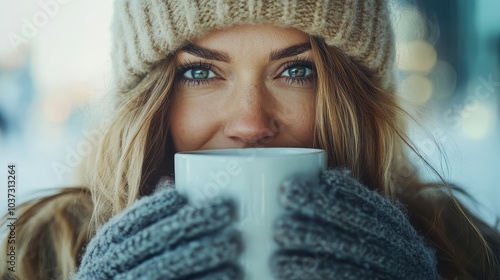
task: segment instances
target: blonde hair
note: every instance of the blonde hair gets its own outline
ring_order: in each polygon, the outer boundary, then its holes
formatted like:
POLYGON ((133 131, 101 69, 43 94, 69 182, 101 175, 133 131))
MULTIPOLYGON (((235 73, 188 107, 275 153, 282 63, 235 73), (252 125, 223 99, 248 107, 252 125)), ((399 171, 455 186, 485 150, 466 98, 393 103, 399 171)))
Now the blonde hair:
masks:
POLYGON ((15 266, 15 274, 8 269, 6 260, 0 264, 0 278, 5 280, 12 279, 67 279, 70 274, 75 273, 79 263, 79 257, 81 249, 88 241, 89 236, 94 235, 89 226, 89 222, 93 207, 92 200, 88 189, 81 187, 79 188, 66 188, 54 195, 26 202, 16 209, 17 213, 23 213, 17 217, 15 232, 15 244, 7 243, 7 238, 3 239, 1 245, 3 255, 7 249, 14 244, 16 257, 15 266))
POLYGON ((161 175, 165 175, 166 169, 171 169, 172 163, 167 161, 169 157, 173 157, 173 149, 168 147, 167 139, 169 126, 169 119, 172 103, 172 91, 175 75, 175 70, 171 55, 160 63, 156 67, 138 86, 126 94, 127 98, 116 102, 122 105, 117 108, 117 112, 108 129, 97 144, 97 148, 88 162, 87 169, 90 189, 93 195, 95 211, 91 221, 94 229, 133 203, 139 197, 150 194, 161 175))
POLYGON ((330 165, 347 167, 352 170, 354 176, 370 188, 380 190, 390 198, 403 202, 407 207, 411 223, 428 239, 437 250, 438 268, 441 275, 451 279, 477 279, 477 277, 494 279, 498 272, 498 262, 489 243, 497 247, 500 246, 500 233, 473 215, 458 202, 451 192, 451 188, 436 170, 428 163, 405 133, 406 121, 414 119, 400 106, 400 101, 391 89, 385 90, 377 86, 380 77, 376 77, 371 71, 361 66, 333 47, 329 47, 321 38, 311 38, 312 46, 318 80, 318 97, 316 110, 316 140, 317 146, 327 151, 330 165), (423 183, 404 150, 405 146, 415 153, 440 180, 440 183, 423 183), (488 237, 486 241, 484 234, 488 237))
MULTIPOLYGON (((392 199, 400 201, 407 205, 410 221, 432 244, 437 251, 439 273, 446 277, 493 277, 494 269, 498 266, 493 261, 491 250, 483 235, 487 233, 490 240, 500 240, 499 233, 470 214, 449 193, 441 191, 446 184, 425 184, 419 180, 417 172, 413 170, 404 149, 405 145, 420 155, 404 132, 407 115, 400 107, 392 89, 383 89, 377 86, 381 79, 333 47, 329 47, 322 39, 312 37, 311 42, 317 73, 317 97, 315 135, 315 146, 327 150, 329 165, 347 167, 353 171, 353 175, 370 188, 379 190, 392 199), (457 235, 453 230, 461 230, 468 235, 457 235)), ((107 132, 103 134, 89 162, 88 170, 89 186, 93 204, 91 223, 87 231, 89 239, 97 228, 139 198, 152 192, 157 181, 162 177, 173 173, 173 157, 175 150, 169 134, 169 119, 174 96, 175 66, 170 55, 161 62, 132 90, 117 102, 116 113, 107 132)))

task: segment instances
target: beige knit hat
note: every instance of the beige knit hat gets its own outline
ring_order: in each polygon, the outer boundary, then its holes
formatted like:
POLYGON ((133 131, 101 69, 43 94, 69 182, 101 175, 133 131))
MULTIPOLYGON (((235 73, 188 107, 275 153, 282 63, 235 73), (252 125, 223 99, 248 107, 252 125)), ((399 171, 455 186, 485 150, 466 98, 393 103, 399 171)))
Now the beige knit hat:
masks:
POLYGON ((273 24, 286 27, 294 27, 308 34, 323 37, 327 44, 337 47, 358 62, 372 70, 383 78, 382 88, 387 88, 392 85, 393 37, 386 0, 209 0, 115 0, 115 9, 113 21, 113 42, 112 57, 115 86, 119 93, 123 94, 134 88, 156 63, 188 41, 205 34, 210 30, 223 28, 236 24, 273 24))

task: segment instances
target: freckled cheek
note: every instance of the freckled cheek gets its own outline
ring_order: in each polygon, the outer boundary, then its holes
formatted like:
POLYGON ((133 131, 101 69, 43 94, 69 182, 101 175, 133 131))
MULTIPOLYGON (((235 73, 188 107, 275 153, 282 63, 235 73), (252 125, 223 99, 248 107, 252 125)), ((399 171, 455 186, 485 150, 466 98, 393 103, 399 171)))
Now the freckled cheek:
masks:
POLYGON ((313 144, 314 133, 315 115, 315 101, 309 98, 305 99, 296 100, 293 105, 289 103, 287 107, 289 108, 285 127, 286 127, 294 138, 298 140, 306 146, 312 146, 313 144))
POLYGON ((311 147, 313 143, 314 133, 314 125, 316 116, 315 113, 315 105, 314 100, 308 99, 298 103, 300 104, 296 111, 298 112, 295 116, 294 123, 298 124, 295 130, 297 137, 301 139, 301 142, 306 143, 311 147))
POLYGON ((301 133, 303 136, 303 142, 308 144, 310 146, 314 145, 313 144, 314 135, 315 117, 315 105, 314 101, 309 100, 309 102, 305 102, 303 106, 303 116, 301 124, 301 133))
POLYGON ((202 145, 207 133, 209 133, 212 119, 210 110, 209 112, 206 106, 199 106, 201 104, 185 102, 179 102, 174 105, 171 118, 171 130, 174 143, 178 151, 186 151, 195 149, 202 145))

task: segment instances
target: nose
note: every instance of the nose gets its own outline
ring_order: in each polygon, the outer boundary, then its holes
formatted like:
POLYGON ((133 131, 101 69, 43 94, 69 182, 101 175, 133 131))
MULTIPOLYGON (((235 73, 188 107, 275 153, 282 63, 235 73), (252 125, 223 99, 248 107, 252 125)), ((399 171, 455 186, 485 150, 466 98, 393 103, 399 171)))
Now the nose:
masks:
POLYGON ((243 90, 236 94, 230 106, 230 114, 224 128, 224 136, 234 141, 246 144, 262 145, 269 144, 278 135, 279 129, 279 123, 276 117, 276 111, 273 105, 273 101, 262 86, 254 85, 246 88, 251 90, 243 90))

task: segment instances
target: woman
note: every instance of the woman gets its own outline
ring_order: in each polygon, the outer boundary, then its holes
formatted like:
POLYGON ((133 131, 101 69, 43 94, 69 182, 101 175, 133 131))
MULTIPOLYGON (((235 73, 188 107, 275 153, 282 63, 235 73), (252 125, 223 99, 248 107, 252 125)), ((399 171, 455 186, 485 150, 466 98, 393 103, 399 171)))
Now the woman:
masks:
POLYGON ((16 274, 2 265, 2 276, 7 279, 87 279, 236 279, 242 276, 234 260, 242 249, 236 232, 232 230, 233 212, 231 201, 215 198, 199 209, 192 207, 175 191, 173 181, 173 154, 179 151, 219 148, 284 146, 321 148, 327 152, 329 168, 315 182, 293 178, 283 183, 281 200, 288 213, 276 222, 274 237, 280 248, 269 262, 277 279, 495 279, 498 275, 499 233, 465 210, 446 189, 446 184, 427 184, 419 179, 405 153, 405 145, 418 154, 404 132, 404 113, 395 97, 392 67, 394 45, 385 1, 208 1, 204 2, 155 0, 139 1, 119 0, 115 2, 113 65, 115 73, 115 110, 108 130, 103 134, 89 165, 88 187, 62 190, 59 194, 24 205, 17 227, 18 261, 16 274))

